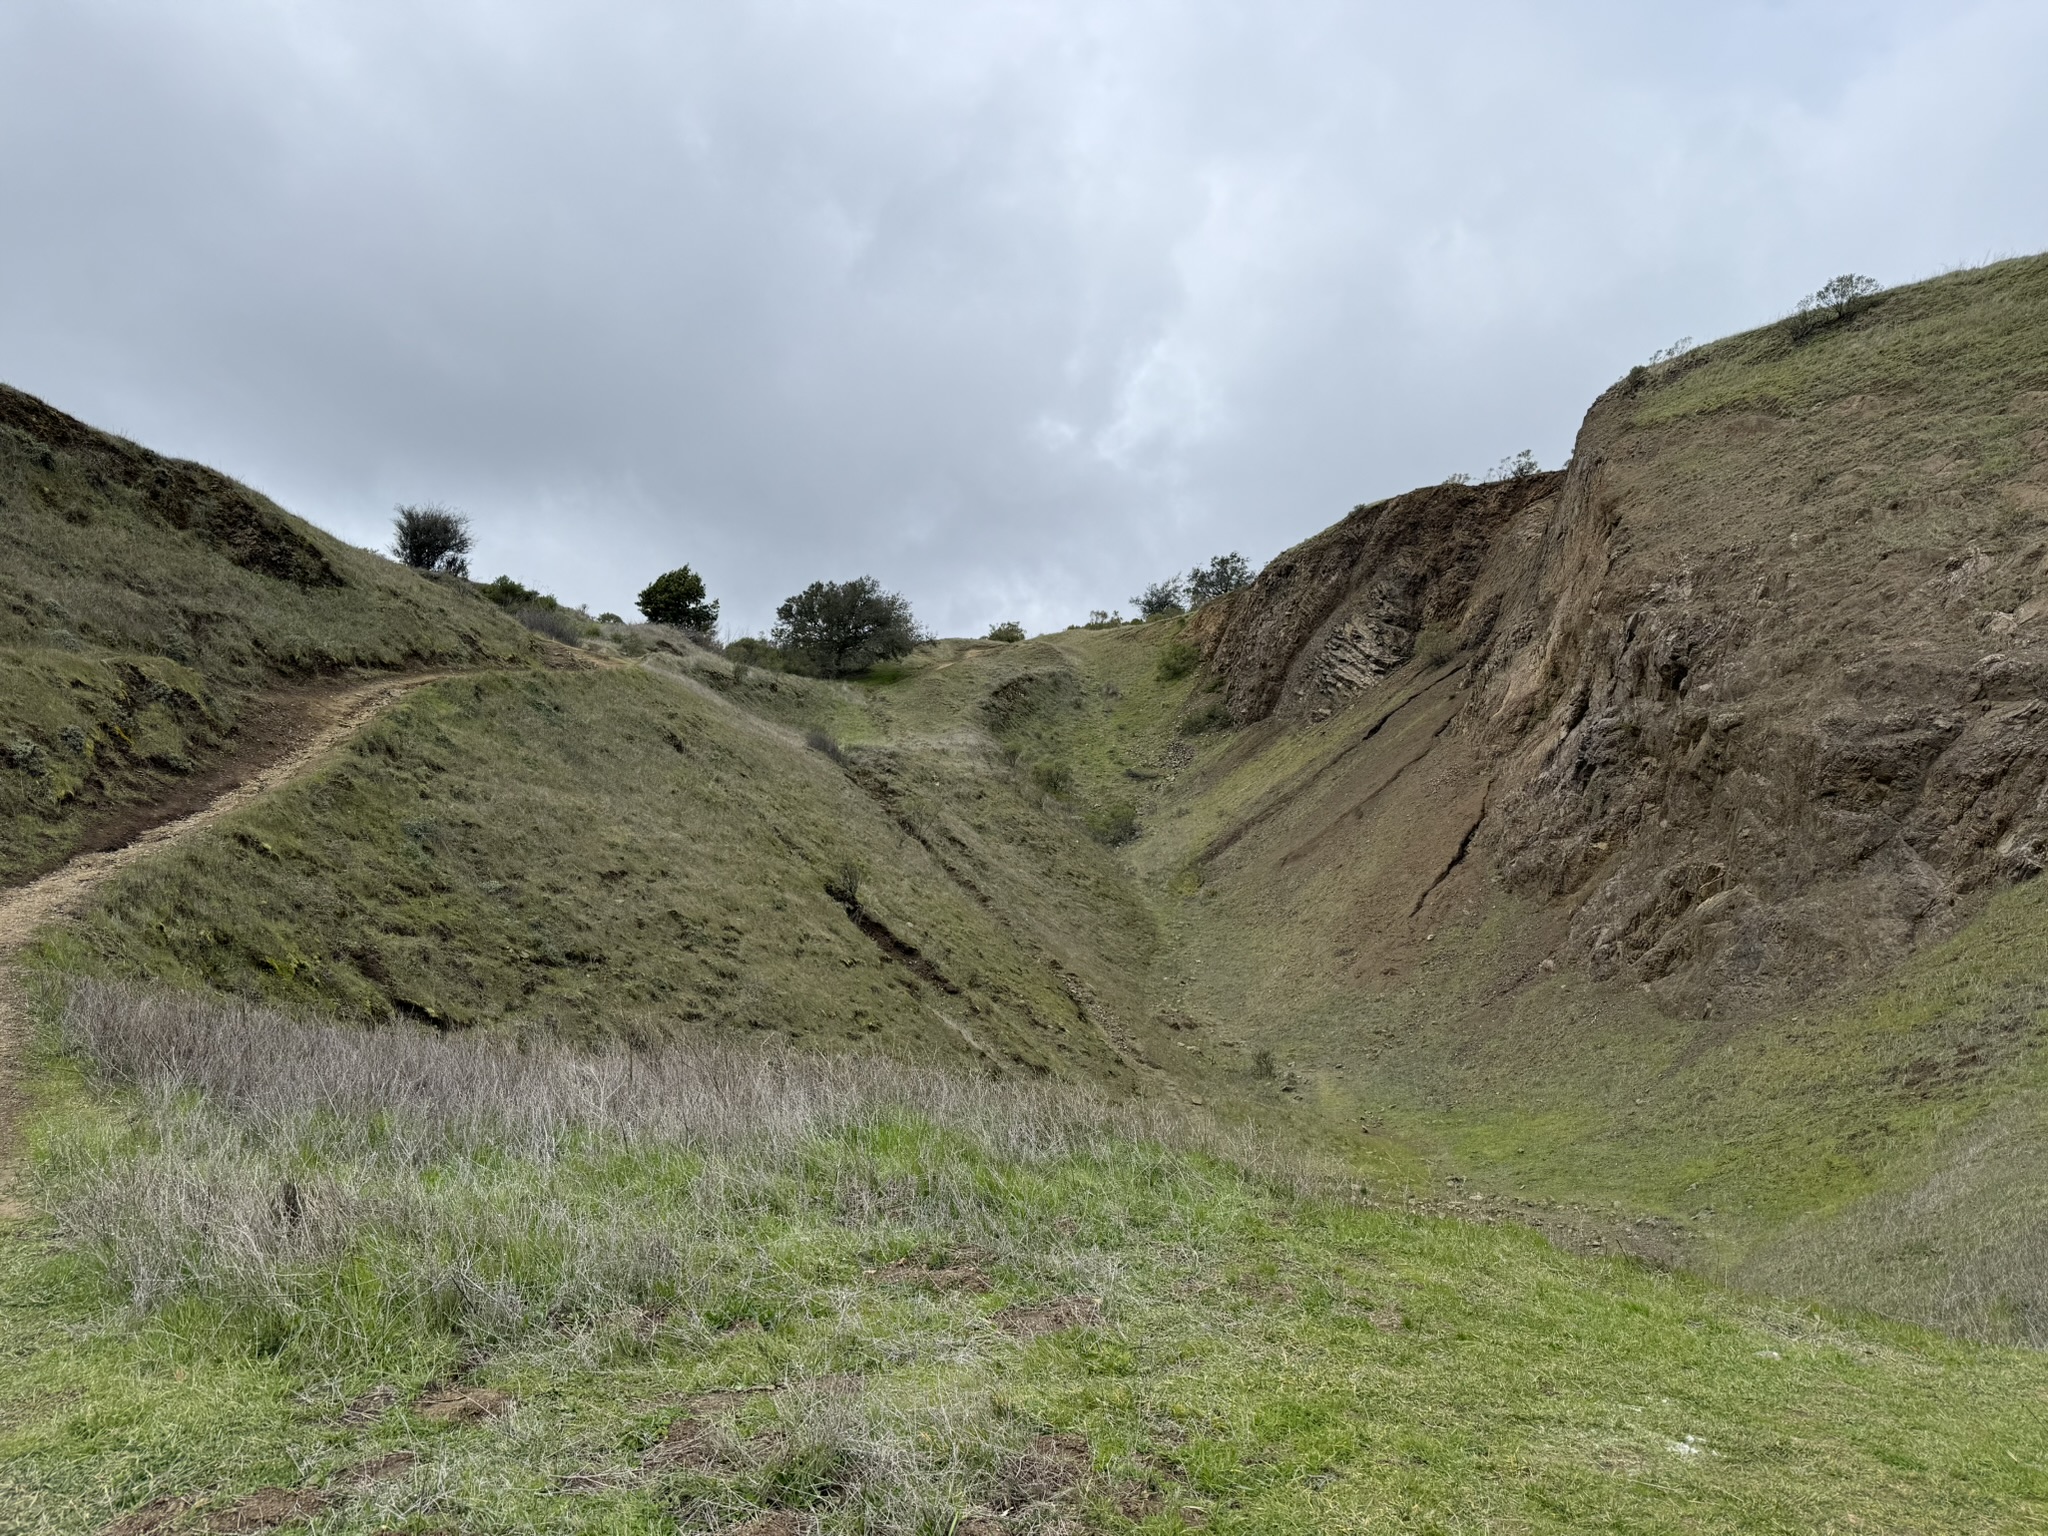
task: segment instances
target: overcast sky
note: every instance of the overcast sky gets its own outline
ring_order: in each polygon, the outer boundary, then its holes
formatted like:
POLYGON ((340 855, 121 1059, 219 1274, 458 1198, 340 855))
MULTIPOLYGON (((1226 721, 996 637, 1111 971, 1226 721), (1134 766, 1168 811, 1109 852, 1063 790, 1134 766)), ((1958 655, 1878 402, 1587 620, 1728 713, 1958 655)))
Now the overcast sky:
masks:
POLYGON ((1558 464, 1592 396, 1660 345, 1756 325, 1843 270, 1896 282, 2048 244, 2048 4, 1319 3, 1315 0, 840 0, 812 3, 471 0, 6 0, 0 7, 0 378, 157 449, 211 462, 356 543, 383 544, 394 502, 440 500, 472 515, 476 567, 623 613, 649 577, 686 560, 706 575, 734 633, 766 627, 778 599, 813 579, 874 573, 942 633, 978 633, 1000 618, 1055 628, 1222 549, 1263 561, 1359 504, 1529 449, 1558 464))

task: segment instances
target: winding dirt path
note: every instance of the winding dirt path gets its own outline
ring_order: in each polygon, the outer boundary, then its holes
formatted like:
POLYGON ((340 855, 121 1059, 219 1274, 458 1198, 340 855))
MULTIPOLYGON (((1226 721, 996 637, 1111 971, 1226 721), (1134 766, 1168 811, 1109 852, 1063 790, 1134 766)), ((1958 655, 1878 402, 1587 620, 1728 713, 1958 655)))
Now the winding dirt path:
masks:
POLYGON ((27 999, 14 960, 39 929, 74 912, 106 879, 203 829, 300 774, 408 692, 455 674, 440 672, 379 679, 312 699, 305 708, 299 739, 287 752, 253 769, 196 811, 142 832, 116 849, 80 854, 57 869, 22 886, 0 891, 0 1222, 14 1222, 26 1213, 11 1193, 25 1102, 19 1083, 19 1068, 29 1033, 27 999))

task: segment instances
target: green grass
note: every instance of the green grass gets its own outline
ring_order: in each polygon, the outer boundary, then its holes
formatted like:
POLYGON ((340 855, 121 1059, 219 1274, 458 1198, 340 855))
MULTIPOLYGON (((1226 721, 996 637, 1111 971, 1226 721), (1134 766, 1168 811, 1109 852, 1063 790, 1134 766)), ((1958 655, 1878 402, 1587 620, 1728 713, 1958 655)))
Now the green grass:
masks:
POLYGON ((457 583, 433 581, 324 534, 214 471, 161 457, 65 417, 32 398, 0 386, 0 540, 9 556, 0 574, 0 880, 16 879, 59 863, 107 816, 159 799, 231 748, 235 729, 266 692, 350 670, 521 663, 534 655, 532 639, 505 615, 457 583))
POLYGON ((2048 1363, 2036 1353, 1963 1345, 1909 1329, 1745 1300, 1678 1276, 1560 1254, 1529 1232, 1385 1211, 1240 1169, 1196 1144, 1123 1133, 1077 1102, 1066 1134, 1008 1143, 997 1101, 922 1115, 890 1097, 767 1144, 734 1132, 674 1145, 611 1136, 409 1132, 403 1111, 370 1126, 205 1097, 134 1096, 52 1065, 37 1146, 57 1241, 8 1244, 0 1277, 0 1460, 16 1528, 80 1532, 159 1496, 199 1495, 218 1508, 264 1485, 330 1492, 319 1530, 701 1530, 777 1506, 806 1510, 831 1531, 955 1531, 961 1517, 1072 1482, 1004 1529, 1047 1528, 1062 1510, 1104 1530, 1963 1531, 2035 1529, 2048 1514, 2048 1363), (215 1196, 158 1222, 162 1242, 242 1190, 297 1180, 311 1227, 326 1220, 321 1187, 349 1190, 351 1220, 335 1237, 256 1271, 198 1258, 139 1305, 93 1190, 151 1188, 152 1168, 215 1196), (463 1426, 435 1423, 414 1407, 422 1390, 455 1377, 516 1403, 507 1415, 463 1426), (564 1233, 603 1242, 623 1222, 642 1249, 590 1274, 563 1265, 564 1233), (696 1464, 649 1454, 693 1411, 715 1455, 696 1464), (398 1476, 352 1492, 346 1469, 397 1450, 419 1458, 398 1476), (1096 1300, 1026 1338, 1005 1319, 1079 1295, 1096 1300), (758 1388, 726 1404, 692 1409, 692 1393, 758 1388), (1048 1446, 1073 1464, 1047 1481, 1048 1446))
MULTIPOLYGON (((174 986, 203 1027, 155 1056, 149 1006, 38 1069, 36 1216, 0 1260, 0 1529, 90 1530, 155 1498, 190 1498, 193 1529, 262 1486, 319 1493, 318 1531, 697 1531, 794 1508, 834 1531, 1150 1530, 2021 1530, 2048 1526, 2048 1137, 2043 1137, 2048 885, 1968 897, 1951 931, 1885 970, 1727 1016, 1669 1006, 1626 974, 1598 981, 1572 957, 1569 910, 1468 870, 1419 918, 1426 835, 1492 771, 1442 759, 1478 654, 1443 629, 1356 707, 1235 729, 1180 619, 925 648, 849 683, 801 679, 616 626, 595 647, 641 665, 551 674, 474 598, 335 545, 236 488, 190 471, 184 525, 167 521, 140 450, 32 421, 0 440, 0 509, 30 554, 1 618, 0 806, 17 872, 62 855, 102 812, 202 771, 264 689, 333 669, 514 662, 417 690, 311 775, 119 878, 31 957, 55 997, 87 976, 174 986), (1465 1213, 1508 1211, 1587 1241, 1660 1243, 1691 1275, 1568 1255, 1521 1226, 1440 1219, 1447 1179, 1465 1213), (428 1407, 452 1383, 516 1405, 473 1423, 440 1423, 428 1407), (222 996, 343 1028, 244 1020, 222 996), (371 1484, 349 1470, 398 1450, 417 1459, 371 1484)), ((1991 563, 1973 603, 2016 610, 2037 566, 2022 452, 2043 408, 2041 259, 1907 289, 1803 341, 1769 327, 1659 369, 1598 405, 1661 496, 1634 553, 1688 561, 1767 516, 1830 539, 1815 574, 1976 549, 1991 563)))
POLYGON ((1855 395, 1933 397, 1944 409, 1928 413, 1930 427, 1969 425, 1979 429, 1963 438, 1982 454, 1987 475, 2007 475, 2018 469, 2022 426, 2002 410, 2015 391, 2048 388, 2048 258, 2033 256, 1967 270, 1885 293, 1866 309, 1801 339, 1780 323, 1711 343, 1676 362, 1653 369, 1632 419, 1640 427, 1653 428, 1717 412, 1741 410, 1804 416, 1855 395))
POLYGON ((878 748, 859 749, 844 767, 787 730, 647 670, 486 675, 424 687, 362 733, 331 766, 121 879, 83 922, 48 939, 42 963, 69 971, 151 977, 376 1020, 397 1012, 452 1027, 500 1026, 566 1036, 647 1038, 711 1028, 770 1034, 826 1046, 860 1044, 1117 1082, 1130 1076, 1099 1024, 1078 1010, 1062 971, 1117 989, 1108 963, 1149 941, 1143 910, 1111 880, 1109 856, 1079 825, 1048 827, 1007 768, 973 745, 907 760, 878 748), (847 864, 858 870, 861 916, 918 953, 911 963, 856 923, 827 888, 847 864))

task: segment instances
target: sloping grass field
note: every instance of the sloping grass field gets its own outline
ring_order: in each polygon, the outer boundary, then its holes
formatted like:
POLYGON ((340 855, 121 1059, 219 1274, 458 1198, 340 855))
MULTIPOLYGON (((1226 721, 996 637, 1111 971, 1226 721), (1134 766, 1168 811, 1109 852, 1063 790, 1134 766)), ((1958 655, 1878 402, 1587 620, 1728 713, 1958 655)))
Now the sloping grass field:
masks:
POLYGON ((210 468, 164 457, 78 422, 31 396, 0 387, 0 645, 0 879, 17 880, 58 864, 110 818, 165 799, 243 744, 251 719, 279 689, 306 688, 348 672, 527 663, 536 655, 532 637, 501 611, 453 582, 438 582, 334 538, 210 468))
POLYGON ((1726 1530, 2022 1531, 2048 1517, 2048 1364, 2042 1357, 1751 1300, 1628 1263, 1567 1257, 1527 1232, 1370 1207, 1319 1171, 1275 1161, 1201 1121, 1110 1107, 1085 1095, 860 1061, 684 1048, 608 1059, 394 1027, 374 1035, 195 1000, 86 985, 66 1005, 36 1138, 46 1209, 37 1241, 9 1243, 1 1287, 0 1490, 14 1530, 245 1530, 283 1515, 318 1531, 1726 1530))

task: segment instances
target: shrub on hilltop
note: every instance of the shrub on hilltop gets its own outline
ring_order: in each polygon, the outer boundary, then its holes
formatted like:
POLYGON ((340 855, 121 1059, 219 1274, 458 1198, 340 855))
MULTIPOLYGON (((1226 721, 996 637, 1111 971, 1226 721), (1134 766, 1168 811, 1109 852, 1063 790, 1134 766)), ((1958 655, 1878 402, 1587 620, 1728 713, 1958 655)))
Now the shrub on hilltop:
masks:
POLYGON ((1180 579, 1176 576, 1150 584, 1131 599, 1142 618, 1148 620, 1156 618, 1177 615, 1185 611, 1184 595, 1180 579))
POLYGON ((1254 574, 1247 560, 1239 553, 1234 551, 1212 558, 1206 567, 1196 567, 1190 570, 1186 582, 1189 608, 1197 608, 1211 601, 1251 586, 1254 574))
POLYGON ((844 583, 816 582, 779 604, 771 640, 793 667, 827 678, 853 676, 879 662, 908 654, 921 640, 909 603, 902 595, 886 592, 874 577, 864 576, 844 583))
POLYGON ((638 594, 636 606, 648 622, 708 633, 715 629, 719 614, 719 602, 708 598, 704 579, 686 564, 659 576, 638 594))
POLYGON ((1183 577, 1177 575, 1151 584, 1131 599, 1142 618, 1146 620, 1177 615, 1248 587, 1255 575, 1247 560, 1239 553, 1234 551, 1213 557, 1206 566, 1196 565, 1183 577))
POLYGON ((528 607, 554 608, 559 606, 557 598, 526 586, 507 575, 502 575, 490 582, 481 585, 476 589, 480 595, 500 607, 513 611, 528 607))
POLYGON ((1868 308, 1882 291, 1882 285, 1868 276, 1850 273, 1835 277, 1799 301, 1788 324, 1793 336, 1802 338, 1824 328, 1847 320, 1868 308))
POLYGON ((402 563, 423 572, 468 576, 467 556, 474 545, 467 518, 449 508, 431 503, 417 506, 401 505, 395 509, 393 553, 402 563))

